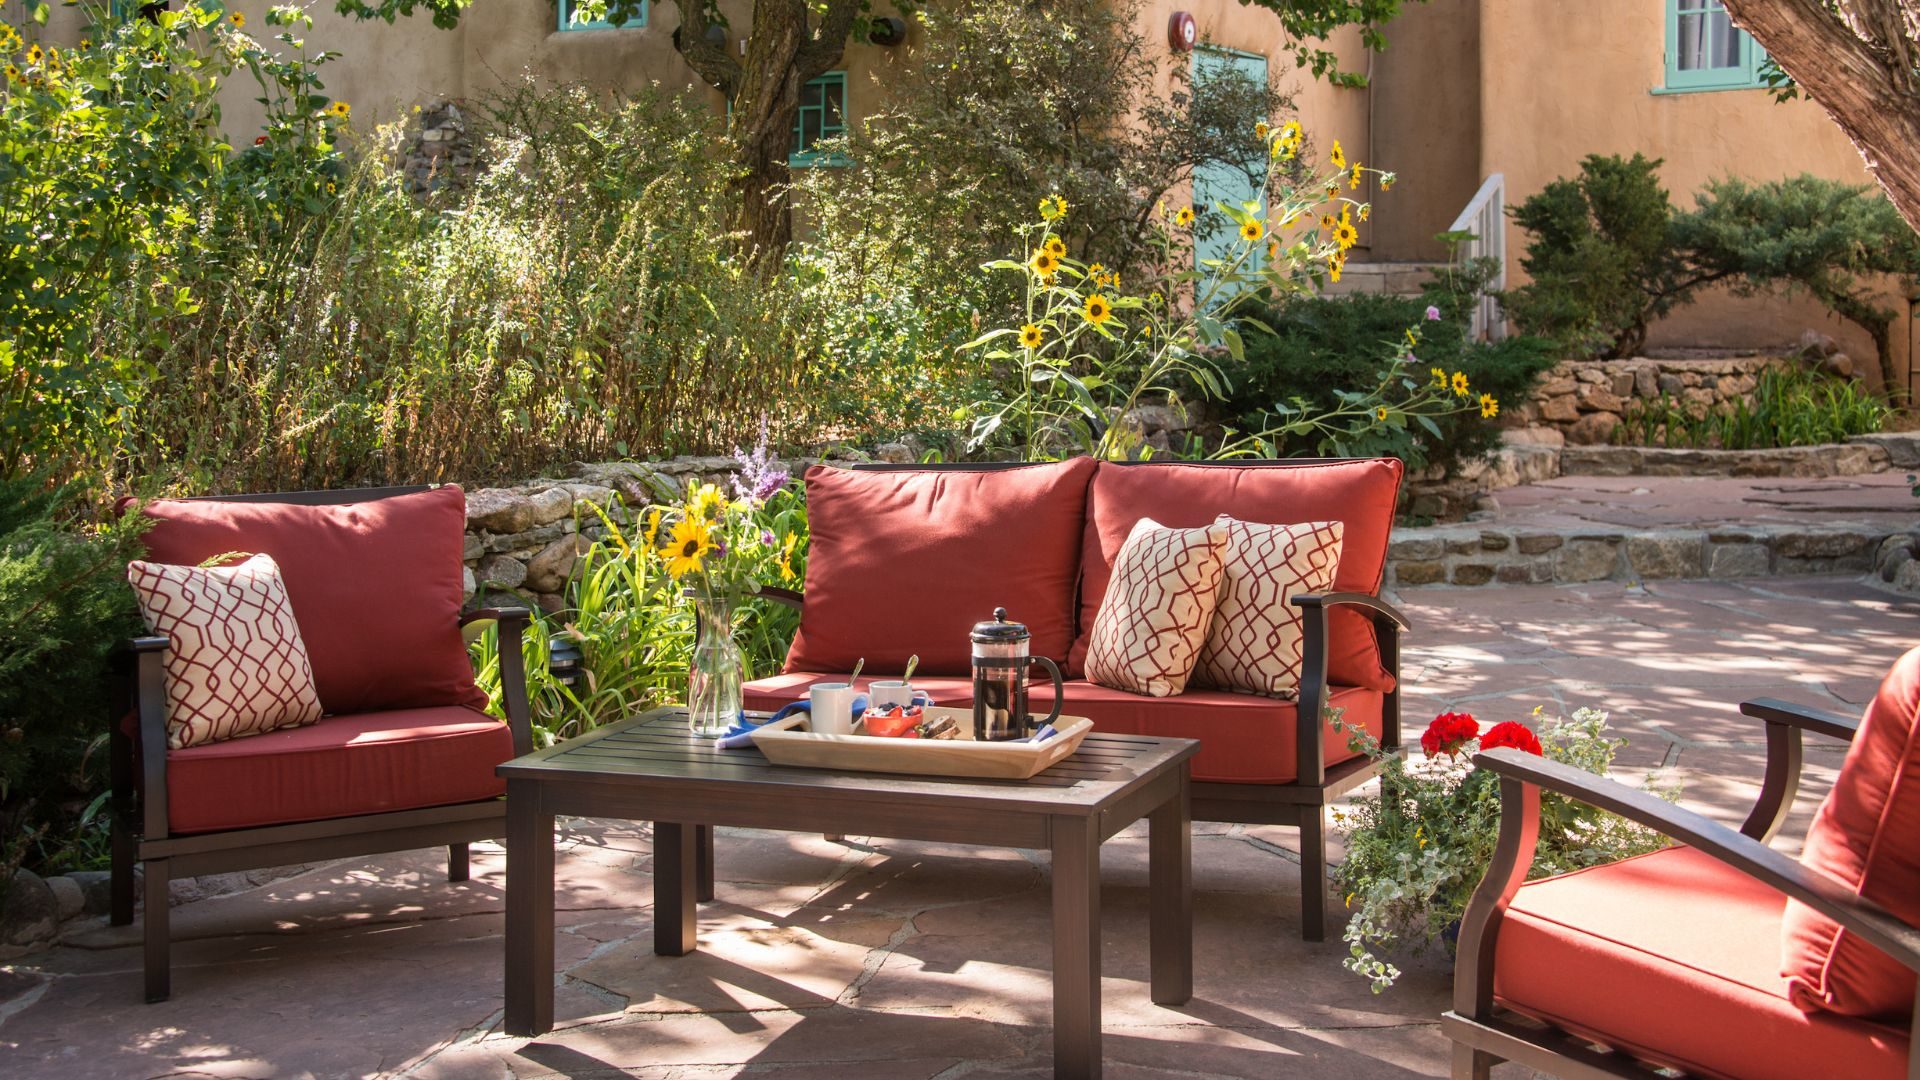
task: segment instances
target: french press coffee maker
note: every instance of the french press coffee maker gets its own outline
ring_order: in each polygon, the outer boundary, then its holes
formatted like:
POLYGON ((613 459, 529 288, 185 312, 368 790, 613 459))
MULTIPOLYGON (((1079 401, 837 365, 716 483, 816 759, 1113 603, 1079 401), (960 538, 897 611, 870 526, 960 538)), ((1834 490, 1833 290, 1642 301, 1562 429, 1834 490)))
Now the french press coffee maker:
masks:
POLYGON ((972 628, 973 708, 974 739, 978 741, 1007 741, 1027 738, 1033 731, 1059 718, 1064 694, 1063 676, 1050 658, 1029 656, 1031 634, 1024 624, 1008 621, 1005 607, 995 608, 993 621, 979 622, 972 628), (1055 688, 1052 712, 1039 724, 1031 724, 1029 712, 1029 668, 1037 662, 1050 673, 1055 688))

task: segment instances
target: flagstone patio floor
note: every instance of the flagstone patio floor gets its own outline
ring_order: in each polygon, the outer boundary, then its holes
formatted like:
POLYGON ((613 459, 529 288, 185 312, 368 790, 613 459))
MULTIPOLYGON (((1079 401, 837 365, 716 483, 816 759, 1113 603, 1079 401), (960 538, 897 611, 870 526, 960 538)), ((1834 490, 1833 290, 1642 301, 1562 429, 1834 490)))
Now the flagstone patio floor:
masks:
MULTIPOLYGON (((718 851, 719 900, 701 909, 701 951, 677 960, 651 954, 648 829, 625 822, 568 821, 559 861, 559 1029, 534 1041, 500 1035, 503 864, 497 847, 477 851, 470 884, 446 884, 441 852, 418 852, 331 864, 248 891, 178 905, 173 1000, 149 1007, 139 1001, 137 931, 93 925, 70 931, 61 946, 0 968, 0 1075, 12 1077, 677 1077, 881 1078, 1050 1076, 1047 867, 1040 853, 723 830, 718 851)), ((1920 636, 1920 605, 1839 577, 1409 591, 1398 597, 1416 622, 1406 660, 1410 730, 1441 709, 1468 710, 1488 721, 1591 704, 1607 708, 1632 743, 1619 763, 1629 781, 1654 770, 1685 785, 1684 802, 1736 823, 1756 790, 1763 755, 1757 730, 1732 707, 1742 697, 1770 695, 1857 712, 1890 662, 1920 636)), ((1289 830, 1200 824, 1195 837, 1196 989, 1190 1005, 1167 1009, 1148 1002, 1145 833, 1119 835, 1104 850, 1106 1056, 1109 1077, 1391 1078, 1445 1075, 1447 1048, 1435 1021, 1449 989, 1444 957, 1412 960, 1399 986, 1380 996, 1340 967, 1344 946, 1298 940, 1296 840, 1289 830)), ((1782 843, 1790 849, 1841 759, 1838 746, 1810 746, 1807 794, 1782 843)))

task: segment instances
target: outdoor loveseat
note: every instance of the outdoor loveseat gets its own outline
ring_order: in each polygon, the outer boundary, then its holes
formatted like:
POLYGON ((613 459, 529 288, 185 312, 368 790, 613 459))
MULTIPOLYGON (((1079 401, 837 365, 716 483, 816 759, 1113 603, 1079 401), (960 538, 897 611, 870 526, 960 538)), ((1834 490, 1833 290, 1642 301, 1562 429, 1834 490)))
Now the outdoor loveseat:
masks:
MULTIPOLYGON (((1378 772, 1326 719, 1331 709, 1390 748, 1399 748, 1398 633, 1407 627, 1401 615, 1377 597, 1402 474, 1397 459, 1358 459, 1206 464, 1097 462, 1082 458, 1053 464, 815 467, 805 475, 811 537, 803 594, 771 588, 766 594, 801 608, 801 623, 783 673, 748 684, 746 707, 770 711, 804 696, 813 683, 845 679, 859 660, 872 678, 897 678, 911 656, 921 658, 913 682, 943 706, 970 706, 970 627, 1001 606, 1032 631, 1031 652, 1061 661, 1067 714, 1088 716, 1103 731, 1200 740, 1192 766, 1194 819, 1298 827, 1301 837, 1303 936, 1322 941, 1326 930, 1325 837, 1327 805, 1378 772), (1143 516, 1175 529, 1208 525, 1220 514, 1267 525, 1341 520, 1346 534, 1331 594, 1293 598, 1304 621, 1303 667, 1296 701, 1198 688, 1170 697, 1149 697, 1097 685, 1083 677, 1088 637, 1121 545, 1143 516)), ((1034 683, 1034 708, 1051 706, 1052 685, 1034 683)))

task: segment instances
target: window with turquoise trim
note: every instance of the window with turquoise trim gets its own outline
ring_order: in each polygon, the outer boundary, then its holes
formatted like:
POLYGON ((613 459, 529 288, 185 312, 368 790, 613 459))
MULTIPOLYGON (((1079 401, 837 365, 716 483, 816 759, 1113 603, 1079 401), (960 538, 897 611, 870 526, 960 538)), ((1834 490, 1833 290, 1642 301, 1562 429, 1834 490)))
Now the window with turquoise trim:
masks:
POLYGON ((845 72, 830 72, 808 82, 802 89, 800 108, 795 122, 793 143, 790 152, 790 165, 837 164, 838 158, 819 152, 816 147, 820 140, 845 132, 845 112, 847 88, 845 72))
POLYGON ((636 12, 629 17, 628 21, 618 27, 603 19, 575 21, 573 16, 576 5, 575 0, 556 0, 559 31, 575 31, 601 29, 633 29, 644 28, 648 22, 650 0, 642 0, 636 12))
POLYGON ((1733 25, 1722 0, 1666 0, 1665 89, 1673 91, 1738 89, 1765 86, 1760 72, 1767 59, 1765 52, 1743 31, 1733 25))

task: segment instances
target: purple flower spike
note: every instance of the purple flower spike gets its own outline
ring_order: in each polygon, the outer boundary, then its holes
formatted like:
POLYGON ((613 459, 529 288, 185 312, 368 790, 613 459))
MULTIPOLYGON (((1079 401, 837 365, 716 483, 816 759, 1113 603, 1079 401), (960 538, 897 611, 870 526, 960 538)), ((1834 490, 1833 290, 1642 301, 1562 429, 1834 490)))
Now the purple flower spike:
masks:
POLYGON ((772 530, 768 529, 763 529, 760 535, 761 541, 764 545, 770 547, 776 545, 776 537, 772 530))
POLYGON ((792 477, 785 466, 772 455, 769 444, 767 420, 763 414, 758 442, 750 453, 736 447, 733 456, 738 467, 731 484, 734 496, 739 499, 747 499, 757 503, 763 503, 784 488, 792 477))
POLYGON ((1442 316, 1439 308, 1434 305, 1429 305, 1425 310, 1425 319, 1428 321, 1439 321, 1442 316))

